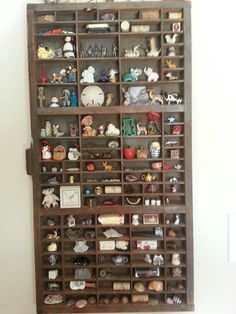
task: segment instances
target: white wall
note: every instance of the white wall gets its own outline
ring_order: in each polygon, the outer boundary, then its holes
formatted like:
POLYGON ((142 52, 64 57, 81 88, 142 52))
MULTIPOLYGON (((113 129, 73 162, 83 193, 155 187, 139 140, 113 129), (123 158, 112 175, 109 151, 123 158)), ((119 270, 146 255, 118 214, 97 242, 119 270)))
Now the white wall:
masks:
MULTIPOLYGON (((193 4, 193 28, 192 32, 193 46, 193 172, 194 206, 195 284, 195 294, 196 314, 236 314, 236 264, 227 262, 227 213, 236 212, 235 195, 235 179, 236 175, 235 154, 235 88, 236 60, 235 51, 232 47, 235 42, 235 11, 236 7, 234 0, 225 1, 219 6, 216 1, 195 0, 193 4)), ((30 144, 30 124, 27 70, 27 57, 26 0, 12 0, 2 2, 0 16, 1 26, 0 33, 1 45, 0 56, 1 82, 0 86, 1 130, 0 169, 0 212, 0 314, 36 314, 35 305, 32 211, 31 178, 25 173, 25 150, 30 144)))

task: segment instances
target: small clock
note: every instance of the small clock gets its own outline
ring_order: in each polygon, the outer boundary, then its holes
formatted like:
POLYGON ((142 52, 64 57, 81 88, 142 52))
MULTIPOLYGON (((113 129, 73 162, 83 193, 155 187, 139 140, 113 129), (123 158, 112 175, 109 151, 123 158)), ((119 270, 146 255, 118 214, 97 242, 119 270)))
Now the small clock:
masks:
POLYGON ((81 204, 80 198, 81 200, 80 193, 80 186, 61 186, 60 189, 60 207, 63 208, 78 208, 82 205, 81 204))
POLYGON ((104 104, 104 99, 105 99, 103 90, 98 86, 88 86, 84 88, 81 95, 81 101, 84 106, 89 107, 93 107, 102 106, 103 102, 104 104))

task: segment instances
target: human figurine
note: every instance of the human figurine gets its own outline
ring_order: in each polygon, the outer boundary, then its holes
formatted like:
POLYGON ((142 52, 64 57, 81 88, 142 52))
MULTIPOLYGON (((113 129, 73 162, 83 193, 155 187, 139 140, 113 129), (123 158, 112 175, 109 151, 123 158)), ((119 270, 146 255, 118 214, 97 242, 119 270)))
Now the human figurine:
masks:
POLYGON ((75 83, 76 81, 76 74, 77 70, 75 66, 71 65, 67 65, 66 67, 67 81, 69 83, 75 83))
POLYGON ((41 151, 41 155, 43 160, 51 160, 52 158, 51 147, 49 145, 47 140, 45 140, 42 142, 41 151))
POLYGON ((139 215, 137 214, 133 214, 132 217, 132 224, 135 225, 139 225, 140 223, 139 219, 139 215))
POLYGON ((62 93, 63 93, 62 100, 63 107, 70 107, 70 91, 66 89, 64 89, 62 93))
POLYGON ((90 44, 87 50, 87 54, 89 58, 91 58, 93 53, 93 50, 91 45, 90 44))
POLYGON ((58 97, 54 96, 51 97, 51 102, 50 107, 55 108, 59 107, 59 102, 58 97))
POLYGON ((40 86, 39 88, 38 86, 38 93, 37 97, 39 102, 39 107, 43 107, 45 100, 46 96, 45 98, 44 91, 44 87, 40 86))
POLYGON ((78 102, 77 99, 76 91, 72 90, 71 92, 70 103, 71 107, 77 107, 78 102))
POLYGON ((117 57, 117 53, 118 49, 115 43, 113 43, 112 46, 112 55, 113 57, 117 57))
POLYGON ((85 51, 83 46, 81 44, 80 49, 80 58, 84 58, 85 56, 85 51))
POLYGON ((65 58, 75 58, 75 48, 73 44, 72 43, 72 38, 70 36, 66 36, 65 39, 65 43, 63 47, 63 54, 65 58))
POLYGON ((117 82, 116 74, 118 74, 118 70, 111 68, 109 71, 109 78, 110 82, 115 83, 117 82))
POLYGON ((101 57, 105 57, 107 53, 107 48, 102 46, 102 44, 100 49, 101 53, 101 57))
POLYGON ((94 49, 94 57, 97 58, 98 57, 99 49, 97 45, 98 44, 95 44, 94 49))

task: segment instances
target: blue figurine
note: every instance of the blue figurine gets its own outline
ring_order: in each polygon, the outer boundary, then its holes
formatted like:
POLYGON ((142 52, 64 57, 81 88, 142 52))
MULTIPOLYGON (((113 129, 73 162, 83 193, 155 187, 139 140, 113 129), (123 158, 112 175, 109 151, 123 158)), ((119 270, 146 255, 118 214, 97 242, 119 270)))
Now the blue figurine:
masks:
POLYGON ((73 90, 71 92, 71 98, 70 96, 71 100, 70 98, 71 102, 71 107, 77 107, 78 102, 77 101, 77 97, 76 92, 77 91, 73 90))

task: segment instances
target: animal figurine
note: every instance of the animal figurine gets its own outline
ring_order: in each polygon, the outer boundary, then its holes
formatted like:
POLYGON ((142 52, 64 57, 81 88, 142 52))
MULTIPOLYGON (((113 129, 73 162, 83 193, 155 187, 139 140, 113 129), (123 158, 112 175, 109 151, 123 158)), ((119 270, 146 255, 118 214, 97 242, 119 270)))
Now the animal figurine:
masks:
POLYGON ((171 72, 167 72, 169 73, 166 73, 165 77, 169 80, 177 80, 178 78, 179 77, 172 74, 174 73, 171 72))
POLYGON ((82 80, 81 78, 80 83, 93 83, 95 82, 94 78, 95 70, 93 66, 89 66, 87 69, 82 72, 82 80))
POLYGON ((138 77, 142 74, 142 70, 137 68, 132 68, 131 67, 130 72, 125 72, 127 73, 123 74, 122 79, 124 82, 133 82, 138 81, 138 77))
POLYGON ((140 46, 138 45, 137 45, 132 48, 134 49, 125 49, 124 57, 138 57, 140 56, 140 52, 139 50, 140 46))
POLYGON ((155 105, 157 101, 157 104, 162 105, 164 104, 164 100, 162 94, 161 96, 160 92, 154 90, 156 89, 153 88, 149 88, 148 90, 150 99, 151 99, 150 105, 155 105))
POLYGON ((120 134, 120 130, 117 128, 116 128, 114 124, 110 123, 109 123, 107 127, 107 130, 105 134, 108 136, 119 136, 120 134))
POLYGON ((157 46, 157 37, 152 37, 148 39, 148 42, 149 50, 146 50, 148 58, 149 57, 156 57, 160 54, 161 50, 161 47, 158 51, 157 46))
POLYGON ((55 57, 55 53, 52 49, 47 47, 43 44, 40 44, 38 47, 37 51, 37 55, 38 59, 53 59, 55 57))
POLYGON ((77 107, 78 102, 76 92, 77 91, 73 90, 71 92, 70 99, 70 103, 71 107, 77 107))
POLYGON ((143 135, 147 135, 147 128, 146 127, 141 125, 141 122, 137 122, 136 126, 137 128, 137 134, 138 136, 143 135))
POLYGON ((102 164, 105 172, 106 171, 112 171, 113 169, 113 167, 110 163, 109 165, 107 161, 106 161, 102 162, 102 164))
POLYGON ((168 50, 168 57, 172 57, 176 56, 175 49, 175 47, 169 47, 168 50))
POLYGON ((145 67, 144 70, 144 72, 148 79, 148 82, 155 82, 159 79, 159 75, 156 71, 155 73, 151 67, 145 67))
POLYGON ((44 189, 42 190, 42 194, 45 195, 43 201, 42 200, 42 205, 43 205, 45 209, 49 209, 52 205, 53 208, 59 207, 57 206, 59 205, 57 201, 61 200, 54 194, 53 195, 54 189, 55 188, 47 188, 49 189, 44 189))
POLYGON ((53 135, 56 137, 62 137, 64 134, 64 132, 59 132, 59 125, 53 125, 53 135))
POLYGON ((133 87, 129 87, 126 91, 123 87, 122 90, 124 94, 124 104, 125 106, 130 105, 149 105, 150 101, 147 89, 143 86, 131 86, 133 87))
POLYGON ((39 107, 43 107, 43 105, 45 101, 46 98, 44 94, 44 87, 40 86, 39 88, 38 86, 38 91, 37 98, 39 102, 39 107))
POLYGON ((77 70, 75 66, 71 65, 67 65, 66 67, 67 81, 69 83, 75 83, 76 81, 76 74, 77 70))
POLYGON ((118 70, 111 68, 109 71, 108 75, 110 82, 115 83, 117 82, 116 75, 117 73, 118 75, 118 70))
POLYGON ((165 62, 168 68, 175 69, 176 68, 176 64, 172 62, 172 60, 171 59, 167 59, 165 62))
POLYGON ((77 124, 71 124, 69 125, 70 131, 70 136, 72 137, 76 137, 78 134, 78 128, 77 124))
POLYGON ((75 48, 73 44, 72 43, 72 38, 70 36, 66 36, 64 40, 65 40, 65 43, 63 47, 63 54, 65 58, 75 58, 75 48))
POLYGON ((178 94, 179 93, 172 93, 166 94, 165 92, 164 97, 164 98, 168 105, 170 105, 172 103, 176 103, 177 105, 181 104, 183 100, 178 94))
POLYGON ((111 93, 109 93, 105 96, 107 97, 106 102, 106 106, 108 106, 112 105, 113 99, 114 99, 114 95, 111 93))
POLYGON ((67 89, 65 89, 61 92, 63 93, 62 100, 63 107, 70 107, 70 91, 67 89))
POLYGON ((57 73, 53 73, 53 77, 52 78, 51 83, 63 83, 64 76, 65 78, 66 76, 66 69, 61 69, 63 70, 60 70, 59 74, 57 73))
POLYGON ((174 35, 168 34, 166 36, 165 34, 166 43, 169 44, 174 44, 175 43, 177 38, 179 35, 177 34, 172 34, 174 35))

